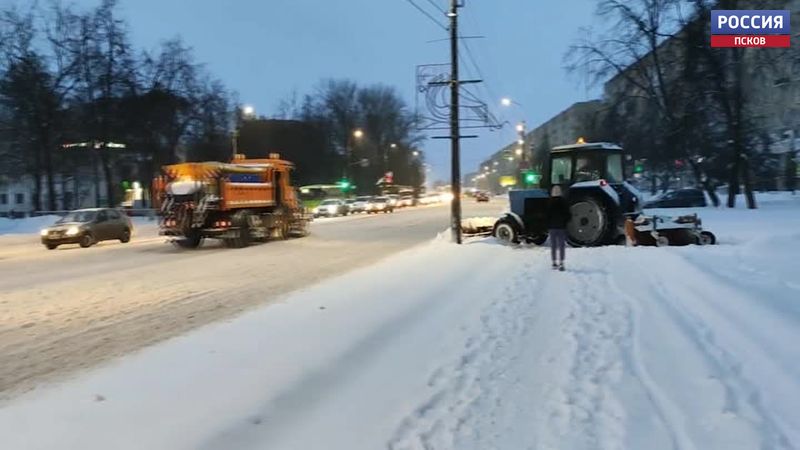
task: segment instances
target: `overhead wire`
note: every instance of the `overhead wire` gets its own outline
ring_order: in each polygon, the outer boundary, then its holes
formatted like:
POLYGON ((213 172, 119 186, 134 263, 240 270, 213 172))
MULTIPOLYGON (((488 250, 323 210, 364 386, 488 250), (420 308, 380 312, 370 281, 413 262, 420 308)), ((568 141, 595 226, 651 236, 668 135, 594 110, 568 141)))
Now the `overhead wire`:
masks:
POLYGON ((421 13, 424 15, 438 26, 447 32, 448 28, 438 20, 431 14, 426 10, 420 6, 413 0, 405 0, 414 7, 421 13))

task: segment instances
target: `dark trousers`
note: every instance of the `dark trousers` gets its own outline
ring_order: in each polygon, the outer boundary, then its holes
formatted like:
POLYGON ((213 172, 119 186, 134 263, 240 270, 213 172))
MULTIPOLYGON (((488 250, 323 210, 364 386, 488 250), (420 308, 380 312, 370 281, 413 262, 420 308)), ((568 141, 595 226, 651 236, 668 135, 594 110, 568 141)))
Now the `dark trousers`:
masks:
POLYGON ((553 261, 565 261, 566 229, 549 229, 549 235, 551 250, 551 256, 553 261), (557 251, 559 257, 557 259, 557 251))

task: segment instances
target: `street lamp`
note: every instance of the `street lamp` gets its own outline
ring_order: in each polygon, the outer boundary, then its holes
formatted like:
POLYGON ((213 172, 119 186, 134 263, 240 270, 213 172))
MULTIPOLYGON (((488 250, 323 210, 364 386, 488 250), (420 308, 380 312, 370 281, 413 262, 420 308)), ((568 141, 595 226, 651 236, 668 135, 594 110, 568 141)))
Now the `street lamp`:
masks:
POLYGON ((517 148, 515 152, 517 156, 521 156, 523 154, 523 150, 520 146, 520 148, 517 148))
POLYGON ((344 178, 347 179, 347 173, 351 164, 352 157, 351 146, 351 136, 357 140, 363 139, 364 133, 362 129, 356 128, 352 132, 347 134, 345 141, 345 150, 346 160, 344 174, 344 178))
POLYGON ((255 108, 251 105, 244 105, 242 109, 242 113, 244 117, 249 119, 255 116, 255 108))
POLYGON ((507 107, 511 106, 513 102, 510 98, 506 97, 505 97, 501 99, 501 104, 506 107, 507 107))
POLYGON ((420 154, 421 153, 417 150, 414 150, 412 153, 412 154, 414 157, 418 157, 420 154))

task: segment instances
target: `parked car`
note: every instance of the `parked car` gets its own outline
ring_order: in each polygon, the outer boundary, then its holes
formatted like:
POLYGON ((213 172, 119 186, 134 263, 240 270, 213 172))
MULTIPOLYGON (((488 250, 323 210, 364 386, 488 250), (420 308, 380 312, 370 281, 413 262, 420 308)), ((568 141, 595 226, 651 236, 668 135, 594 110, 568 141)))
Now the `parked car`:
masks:
POLYGON ((490 201, 490 197, 488 193, 484 192, 476 192, 475 194, 475 198, 477 202, 488 202, 490 201))
POLYGON ((132 223, 128 217, 115 209, 107 208, 96 208, 94 209, 85 209, 72 211, 60 219, 52 226, 41 230, 41 241, 48 249, 52 250, 63 244, 79 244, 82 248, 87 248, 101 241, 110 240, 118 240, 124 244, 130 241, 133 229, 132 223))
POLYGON ((368 212, 370 206, 370 202, 371 196, 358 196, 352 204, 350 210, 351 213, 359 213, 368 212))
POLYGON ((706 193, 703 190, 695 188, 685 188, 664 193, 652 199, 644 204, 644 208, 678 208, 705 207, 711 204, 706 197, 706 193))
POLYGON ((313 210, 314 217, 319 217, 323 216, 328 217, 343 216, 349 214, 350 208, 344 200, 340 199, 325 199, 313 210))
POLYGON ((369 204, 368 213, 389 213, 394 212, 394 208, 389 202, 389 197, 382 197, 374 197, 370 200, 369 204))

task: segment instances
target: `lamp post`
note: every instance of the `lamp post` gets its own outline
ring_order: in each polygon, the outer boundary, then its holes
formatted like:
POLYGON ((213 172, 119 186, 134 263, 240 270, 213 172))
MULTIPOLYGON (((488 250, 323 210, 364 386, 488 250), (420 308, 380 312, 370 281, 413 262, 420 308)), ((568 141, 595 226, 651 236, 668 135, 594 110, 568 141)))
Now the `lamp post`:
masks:
POLYGON ((232 152, 231 161, 235 160, 238 153, 238 144, 241 128, 245 120, 251 120, 255 118, 256 111, 252 105, 242 105, 240 108, 236 118, 236 126, 233 133, 232 140, 232 152))
POLYGON ((347 134, 345 142, 345 146, 346 162, 344 171, 343 175, 347 180, 348 176, 349 168, 351 164, 352 157, 351 144, 351 137, 354 139, 359 140, 363 138, 364 134, 363 130, 357 128, 351 132, 347 134))

